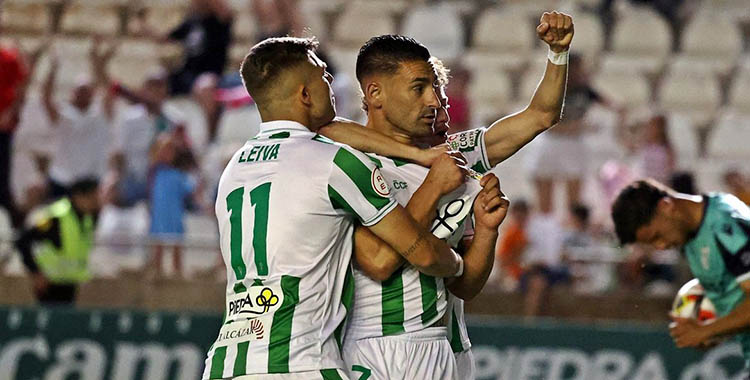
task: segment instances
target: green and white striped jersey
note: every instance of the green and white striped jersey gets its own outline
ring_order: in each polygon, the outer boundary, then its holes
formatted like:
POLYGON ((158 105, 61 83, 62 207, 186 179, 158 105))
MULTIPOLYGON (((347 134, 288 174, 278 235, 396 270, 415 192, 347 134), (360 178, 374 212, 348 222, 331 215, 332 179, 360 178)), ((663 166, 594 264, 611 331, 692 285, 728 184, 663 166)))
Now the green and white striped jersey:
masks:
POLYGON ((274 121, 260 124, 260 133, 235 153, 221 177, 215 209, 220 233, 220 247, 227 269, 227 277, 225 321, 208 354, 203 379, 220 379, 250 374, 287 373, 345 368, 339 353, 345 319, 353 297, 353 281, 350 264, 355 218, 365 225, 375 224, 396 207, 396 201, 391 197, 389 187, 375 165, 362 153, 313 133, 302 125, 291 121, 274 121))
MULTIPOLYGON (((478 173, 485 174, 491 169, 490 162, 487 154, 484 136, 486 132, 486 128, 477 128, 453 134, 447 136, 447 142, 453 150, 461 152, 467 161, 467 165, 478 173)), ((447 321, 448 335, 451 346, 454 353, 462 352, 467 350, 472 346, 467 331, 464 313, 464 301, 448 292, 448 307, 450 311, 447 321)))
MULTIPOLYGON (((420 273, 415 267, 406 264, 383 283, 372 280, 359 270, 354 269, 355 285, 355 299, 347 330, 347 339, 360 339, 420 331, 432 325, 445 315, 447 306, 446 289, 442 278, 437 278, 420 273)), ((442 198, 438 204, 437 217, 432 227, 433 234, 455 246, 459 243, 467 226, 471 221, 473 201, 481 189, 477 178, 469 178, 462 186, 442 198)), ((391 188, 395 198, 404 207, 427 176, 428 169, 414 164, 370 154, 371 158, 378 166, 391 188)))

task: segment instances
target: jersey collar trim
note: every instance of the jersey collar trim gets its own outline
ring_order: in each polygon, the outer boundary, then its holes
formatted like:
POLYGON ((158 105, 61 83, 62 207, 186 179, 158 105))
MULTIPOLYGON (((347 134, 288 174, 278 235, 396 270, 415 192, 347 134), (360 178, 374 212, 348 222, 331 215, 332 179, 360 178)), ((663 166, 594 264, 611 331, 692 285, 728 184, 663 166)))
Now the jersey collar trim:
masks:
POLYGON ((314 133, 303 125, 297 122, 288 120, 273 120, 275 121, 265 122, 261 123, 259 127, 259 135, 263 135, 271 133, 275 133, 283 131, 295 132, 299 132, 314 133))

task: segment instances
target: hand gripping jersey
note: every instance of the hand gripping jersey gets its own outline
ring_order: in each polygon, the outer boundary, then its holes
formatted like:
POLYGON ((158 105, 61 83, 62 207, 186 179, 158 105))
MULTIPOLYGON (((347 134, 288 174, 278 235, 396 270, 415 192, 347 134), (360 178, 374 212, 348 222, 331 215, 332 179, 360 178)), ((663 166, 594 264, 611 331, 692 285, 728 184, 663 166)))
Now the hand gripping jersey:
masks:
MULTIPOLYGON (((432 325, 445 314, 447 306, 445 286, 442 278, 437 278, 423 274, 411 265, 406 264, 383 283, 374 281, 361 272, 355 269, 355 299, 347 334, 347 339, 360 339, 420 331, 432 325)), ((461 239, 467 226, 471 221, 473 202, 480 190, 479 182, 476 178, 470 178, 460 187, 439 200, 436 219, 431 228, 433 234, 455 246, 461 239)), ((405 206, 427 175, 428 169, 418 165, 375 155, 369 155, 380 169, 399 204, 405 206)))
MULTIPOLYGON (((447 136, 447 142, 450 146, 452 150, 456 150, 463 154, 469 167, 480 174, 486 174, 491 168, 485 145, 484 136, 486 132, 486 128, 478 128, 465 131, 447 136)), ((447 325, 449 338, 450 343, 454 353, 462 352, 468 350, 471 346, 470 340, 468 334, 464 314, 464 301, 448 292, 448 308, 450 312, 447 325)))
MULTIPOLYGON (((729 313, 746 297, 739 283, 750 280, 750 208, 734 196, 729 194, 713 193, 704 197, 705 206, 703 219, 695 236, 684 245, 683 250, 693 274, 704 288, 709 299, 714 303, 718 315, 723 316, 729 313)), ((736 334, 737 341, 741 344, 746 363, 746 368, 750 368, 750 333, 736 334)))
POLYGON ((218 379, 251 374, 282 373, 338 369, 344 368, 339 349, 347 310, 351 306, 353 287, 350 262, 355 218, 365 225, 373 225, 397 206, 390 196, 389 188, 379 171, 367 157, 347 146, 335 143, 310 131, 300 124, 288 121, 262 122, 260 133, 235 153, 221 177, 215 209, 219 227, 221 252, 227 267, 226 309, 224 323, 208 354, 203 379, 218 379))

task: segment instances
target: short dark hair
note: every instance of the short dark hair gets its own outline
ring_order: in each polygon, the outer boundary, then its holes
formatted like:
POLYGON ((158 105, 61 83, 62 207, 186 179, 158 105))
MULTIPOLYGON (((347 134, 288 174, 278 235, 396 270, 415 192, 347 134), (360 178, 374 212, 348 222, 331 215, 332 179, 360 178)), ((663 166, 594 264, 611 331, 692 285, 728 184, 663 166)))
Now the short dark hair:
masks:
POLYGON ((252 47, 240 66, 240 72, 244 85, 248 92, 256 101, 265 102, 269 100, 268 96, 280 74, 286 70, 294 67, 308 60, 309 54, 315 52, 319 44, 315 37, 306 38, 288 37, 267 38, 252 47))
POLYGON ((69 190, 70 195, 82 195, 89 194, 98 190, 99 182, 96 178, 90 177, 77 180, 71 186, 69 190))
POLYGON ((570 209, 571 214, 579 221, 584 225, 588 225, 590 215, 590 211, 589 207, 581 203, 577 203, 572 205, 570 209))
POLYGON ((639 228, 651 222, 656 210, 658 202, 663 198, 670 195, 670 189, 659 183, 653 180, 640 180, 632 183, 622 190, 615 201, 612 206, 612 217, 614 224, 616 234, 622 245, 632 243, 636 241, 636 233, 639 228))
POLYGON ((429 50, 423 45, 414 39, 406 36, 389 34, 373 37, 364 44, 360 49, 357 57, 356 68, 356 75, 359 82, 366 76, 375 73, 384 73, 393 74, 398 70, 400 63, 410 61, 418 60, 428 62, 430 58, 429 50))

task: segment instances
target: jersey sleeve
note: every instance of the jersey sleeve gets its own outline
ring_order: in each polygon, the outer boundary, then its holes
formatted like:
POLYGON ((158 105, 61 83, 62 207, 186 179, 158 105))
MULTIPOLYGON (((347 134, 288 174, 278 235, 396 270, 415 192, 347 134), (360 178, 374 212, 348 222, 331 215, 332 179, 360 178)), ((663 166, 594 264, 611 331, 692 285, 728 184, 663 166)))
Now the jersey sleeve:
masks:
POLYGON ((750 220, 733 217, 727 219, 716 227, 715 238, 725 264, 727 271, 733 275, 738 283, 745 281, 750 280, 750 220))
POLYGON ((391 196, 390 189, 386 181, 374 163, 363 154, 347 147, 340 147, 333 160, 331 171, 329 176, 327 189, 329 198, 334 208, 357 216, 363 225, 368 226, 375 224, 397 206, 396 200, 391 196))
POLYGON ((476 128, 447 136, 447 142, 452 150, 458 151, 463 154, 467 161, 468 166, 475 171, 482 174, 488 172, 491 168, 486 149, 485 138, 486 128, 476 128))

